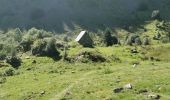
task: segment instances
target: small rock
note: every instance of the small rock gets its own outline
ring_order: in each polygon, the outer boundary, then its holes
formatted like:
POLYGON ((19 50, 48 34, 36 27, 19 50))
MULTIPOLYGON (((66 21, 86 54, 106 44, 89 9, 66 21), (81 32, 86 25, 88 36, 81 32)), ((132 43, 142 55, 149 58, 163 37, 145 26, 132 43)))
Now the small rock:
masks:
POLYGON ((131 51, 131 53, 138 53, 138 52, 136 48, 132 48, 131 51))
POLYGON ((32 64, 36 64, 36 60, 34 60, 33 59, 32 64))
POLYGON ((154 99, 155 100, 159 100, 161 96, 159 95, 150 94, 149 96, 148 94, 148 98, 154 99))
POLYGON ((40 95, 44 95, 45 93, 45 91, 41 91, 40 94, 40 95))
POLYGON ((137 64, 135 64, 134 63, 133 68, 137 67, 137 64))
POLYGON ((123 90, 122 86, 121 88, 115 88, 114 91, 113 89, 114 93, 119 93, 123 90))
POLYGON ((24 57, 27 59, 30 59, 30 57, 28 56, 24 57))
POLYGON ((124 89, 132 89, 133 88, 131 84, 126 84, 124 87, 124 89))

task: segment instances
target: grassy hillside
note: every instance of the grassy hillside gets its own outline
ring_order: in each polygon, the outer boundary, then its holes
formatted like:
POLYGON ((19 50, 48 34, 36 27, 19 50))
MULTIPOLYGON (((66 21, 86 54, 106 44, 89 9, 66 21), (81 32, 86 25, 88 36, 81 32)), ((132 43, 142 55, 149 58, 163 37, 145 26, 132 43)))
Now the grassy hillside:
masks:
MULTIPOLYGON (((161 2, 157 1, 153 3, 152 7, 145 7, 152 1, 145 1, 141 4, 132 0, 133 4, 129 5, 124 0, 116 1, 98 2, 94 0, 91 4, 85 1, 69 2, 67 5, 65 11, 71 10, 68 6, 68 4, 75 10, 79 5, 80 9, 74 11, 79 12, 78 17, 69 17, 75 20, 65 18, 69 21, 81 22, 83 27, 79 27, 80 23, 76 23, 76 29, 72 32, 63 32, 63 34, 58 34, 54 31, 44 31, 47 27, 43 29, 32 28, 28 29, 16 28, 11 28, 8 26, 9 30, 0 30, 0 100, 90 100, 144 100, 148 99, 155 100, 170 100, 170 80, 168 80, 170 68, 170 56, 169 52, 170 46, 170 22, 166 20, 152 20, 144 22, 143 20, 150 17, 150 12, 156 7, 162 7, 164 3, 169 3, 164 1, 161 2), (115 16, 108 16, 107 18, 113 18, 117 25, 125 25, 124 23, 128 24, 129 29, 118 27, 113 30, 108 28, 104 30, 99 30, 97 32, 91 31, 86 33, 94 42, 89 48, 85 47, 75 41, 75 39, 79 33, 87 28, 91 27, 95 30, 95 25, 94 24, 98 25, 96 28, 100 29, 100 24, 105 22, 106 13, 111 8, 105 5, 122 4, 127 4, 118 10, 113 8, 113 11, 119 11, 115 16), (102 14, 99 19, 93 18, 93 13, 99 10, 103 11, 98 15, 102 14), (135 27, 131 27, 125 18, 126 17, 129 21, 134 20, 135 27), (82 16, 86 14, 89 9, 96 9, 97 6, 98 10, 91 10, 92 15, 82 16), (129 10, 124 14, 125 9, 129 10), (119 13, 123 17, 118 17, 119 13), (141 17, 141 15, 146 15, 145 17, 141 17), (85 12, 81 12, 82 8, 85 12), (136 13, 135 17, 131 17, 136 13), (75 18, 80 18, 79 21, 75 18), (85 21, 84 17, 87 18, 85 21), (114 19, 115 18, 121 18, 119 19, 114 19)), ((50 21, 38 18, 43 15, 42 9, 38 9, 36 12, 32 13, 31 18, 32 22, 28 20, 30 27, 33 25, 40 25, 39 28, 41 28, 41 20, 46 23, 50 21)), ((62 6, 66 6, 66 1, 59 1, 55 4, 61 3, 59 11, 61 11, 62 6)), ((62 23, 65 13, 62 12, 62 16, 57 17, 62 23)), ((36 6, 30 4, 33 2, 40 3, 37 1, 27 1, 29 6, 36 6)), ((65 23, 64 25, 67 31, 71 30, 65 23)), ((57 24, 42 24, 45 25, 55 25, 57 24)), ((10 3, 9 8, 14 6, 10 3)), ((27 2, 23 0, 22 5, 27 2)), ((2 2, 6 4, 7 0, 2 2)), ((5 11, 7 8, 1 9, 5 11)), ((62 29, 64 27, 56 27, 62 29)), ((23 12, 25 9, 30 10, 26 8, 22 10, 23 12)), ((75 13, 76 12, 72 12, 71 15, 75 13)), ((17 19, 21 17, 19 15, 17 19)), ((51 29, 54 26, 50 26, 51 29)), ((10 24, 13 22, 12 19, 10 24)))
MULTIPOLYGON (((104 100, 124 100, 122 99, 131 100, 145 100, 148 98, 153 98, 149 95, 157 95, 161 96, 159 100, 166 100, 170 99, 170 93, 169 95, 170 87, 170 81, 166 77, 170 77, 169 73, 170 69, 170 63, 163 59, 159 62, 160 61, 154 61, 144 60, 144 61, 140 58, 142 54, 131 54, 128 48, 131 47, 126 46, 124 47, 98 47, 91 49, 93 50, 97 49, 101 52, 103 56, 108 56, 108 58, 108 59, 112 59, 109 56, 114 55, 120 58, 121 62, 114 62, 114 60, 111 60, 111 62, 97 63, 79 63, 81 62, 73 63, 69 63, 61 61, 56 62, 50 58, 46 57, 37 57, 25 55, 22 56, 23 62, 18 70, 14 70, 10 72, 8 67, 2 67, 0 74, 1 75, 0 80, 0 99, 5 100, 67 100, 99 100, 97 99, 104 100), (113 89, 121 87, 129 83, 132 84, 133 88, 124 90, 120 93, 114 93, 113 89), (139 64, 135 67, 133 67, 133 64, 137 62, 139 64), (5 77, 1 77, 5 74, 11 76, 5 77), (34 59, 38 63, 31 63, 34 59), (8 73, 13 73, 12 76, 8 73)), ((69 55, 74 55, 79 51, 90 48, 71 48, 69 55)), ((150 48, 156 48, 160 46, 147 47, 147 54, 158 52, 150 48)), ((165 52, 163 47, 159 52, 162 52, 162 56, 163 55, 169 52, 167 51, 165 52)), ((168 43, 165 47, 169 48, 170 46, 168 43)), ((143 50, 143 48, 139 47, 137 48, 143 50)), ((168 54, 167 58, 170 56, 168 54)))
POLYGON ((153 0, 99 0, 101 1, 95 0, 85 0, 87 1, 79 0, 52 0, 48 1, 44 0, 15 0, 9 1, 5 0, 1 0, 0 3, 0 17, 1 15, 0 23, 0 27, 1 29, 12 28, 28 28, 35 27, 43 29, 60 31, 69 31, 73 29, 77 26, 79 26, 84 27, 84 28, 93 30, 102 29, 109 26, 111 27, 120 26, 122 27, 141 23, 146 20, 149 20, 152 12, 153 10, 158 9, 161 11, 161 14, 164 19, 168 19, 170 18, 170 14, 168 13, 169 7, 169 1, 165 0, 161 0, 157 1, 153 0))

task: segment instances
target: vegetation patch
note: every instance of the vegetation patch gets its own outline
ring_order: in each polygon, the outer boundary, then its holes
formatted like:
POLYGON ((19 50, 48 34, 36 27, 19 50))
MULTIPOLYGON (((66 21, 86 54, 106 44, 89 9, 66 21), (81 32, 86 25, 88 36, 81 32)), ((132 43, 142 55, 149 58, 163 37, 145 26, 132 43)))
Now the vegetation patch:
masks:
POLYGON ((84 49, 80 51, 76 54, 76 55, 74 59, 76 60, 74 61, 78 61, 86 63, 90 61, 93 62, 105 62, 106 60, 106 58, 102 56, 100 52, 94 49, 84 49))
POLYGON ((170 46, 168 45, 164 45, 166 46, 162 46, 158 47, 160 46, 153 48, 155 49, 151 49, 149 52, 149 56, 152 57, 154 58, 152 59, 159 59, 163 61, 170 61, 170 53, 169 55, 170 46))
POLYGON ((3 77, 7 76, 11 76, 15 75, 15 69, 10 67, 3 67, 5 68, 1 68, 0 71, 0 76, 2 77, 3 75, 3 77))

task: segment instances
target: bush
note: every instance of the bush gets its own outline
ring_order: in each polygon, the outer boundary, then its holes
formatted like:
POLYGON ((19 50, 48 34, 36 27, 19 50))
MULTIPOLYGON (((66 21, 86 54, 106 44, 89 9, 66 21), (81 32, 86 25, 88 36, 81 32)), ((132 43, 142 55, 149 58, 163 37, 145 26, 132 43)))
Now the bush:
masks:
POLYGON ((134 43, 135 43, 136 38, 138 38, 140 37, 136 34, 132 34, 131 33, 130 38, 133 44, 134 43))
POLYGON ((53 38, 51 38, 47 43, 46 47, 45 52, 48 57, 51 57, 55 59, 60 59, 60 54, 56 48, 55 46, 56 42, 57 41, 53 38))
POLYGON ((6 82, 6 78, 4 77, 1 78, 0 76, 0 84, 2 84, 6 82))
POLYGON ((132 43, 131 38, 127 38, 125 42, 125 45, 130 45, 131 47, 132 43))
POLYGON ((143 40, 143 45, 149 45, 150 44, 149 41, 148 37, 144 37, 143 40))
POLYGON ((114 44, 118 44, 119 42, 117 37, 116 36, 112 36, 113 45, 114 44))
POLYGON ((52 33, 51 32, 47 32, 43 30, 39 30, 35 28, 32 28, 24 33, 27 35, 24 35, 22 41, 20 42, 20 46, 24 52, 26 52, 32 49, 31 48, 31 47, 34 42, 37 42, 38 39, 38 41, 47 37, 51 37, 52 35, 52 33))
POLYGON ((169 37, 165 36, 161 38, 161 42, 164 43, 169 43, 170 42, 169 39, 170 41, 169 37))
POLYGON ((56 40, 52 38, 53 39, 51 39, 48 41, 46 41, 42 39, 35 41, 33 45, 32 50, 31 50, 33 55, 38 56, 46 56, 56 59, 60 59, 60 53, 58 51, 55 46, 56 44, 56 40))
POLYGON ((34 40, 38 39, 42 39, 48 37, 52 37, 52 33, 51 32, 43 31, 45 30, 40 30, 35 28, 31 28, 30 31, 29 29, 27 33, 30 37, 31 35, 33 39, 34 37, 34 40))
POLYGON ((126 37, 126 41, 125 44, 128 45, 132 45, 133 43, 140 42, 140 39, 138 35, 136 34, 128 34, 130 35, 126 37))
POLYGON ((135 44, 137 45, 141 45, 142 43, 140 38, 139 37, 135 39, 135 44))
POLYGON ((15 70, 13 68, 9 67, 5 67, 1 69, 0 72, 0 76, 4 77, 7 76, 13 76, 15 74, 15 70))
POLYGON ((33 45, 32 48, 31 53, 32 51, 32 55, 39 56, 45 56, 45 50, 47 43, 47 42, 41 39, 37 40, 36 40, 33 45))
POLYGON ((75 61, 79 61, 84 63, 91 62, 89 61, 94 62, 105 62, 106 61, 105 57, 102 56, 101 53, 96 50, 86 49, 85 50, 81 50, 77 55, 76 54, 75 61))
POLYGON ((14 29, 11 29, 6 32, 8 33, 5 33, 8 38, 14 38, 12 39, 16 42, 20 42, 22 39, 22 35, 23 35, 21 30, 18 28, 14 29))
POLYGON ((118 44, 118 40, 116 36, 112 36, 111 30, 110 29, 106 29, 104 37, 104 41, 107 47, 108 46, 112 46, 114 44, 118 44))
POLYGON ((14 57, 10 56, 12 57, 8 56, 10 57, 6 57, 6 62, 12 66, 12 67, 17 68, 20 66, 21 66, 21 61, 22 63, 21 59, 15 56, 14 57))
POLYGON ((159 32, 152 38, 155 40, 160 40, 161 38, 161 34, 159 32))
POLYGON ((21 65, 21 61, 22 62, 20 58, 16 56, 16 51, 14 50, 11 52, 11 56, 6 57, 6 63, 10 64, 13 68, 17 68, 21 65))
POLYGON ((33 42, 34 41, 32 41, 29 39, 25 39, 21 41, 19 46, 20 46, 23 51, 26 52, 30 50, 31 50, 31 46, 33 42))
POLYGON ((0 60, 4 60, 5 59, 7 54, 2 51, 0 53, 0 60))

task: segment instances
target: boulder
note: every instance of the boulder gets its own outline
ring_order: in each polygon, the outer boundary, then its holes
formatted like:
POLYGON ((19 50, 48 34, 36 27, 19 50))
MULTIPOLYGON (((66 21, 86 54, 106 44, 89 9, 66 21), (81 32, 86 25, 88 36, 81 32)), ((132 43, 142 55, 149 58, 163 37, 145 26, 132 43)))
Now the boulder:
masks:
POLYGON ((138 52, 136 48, 132 48, 131 51, 131 53, 138 53, 138 52))
POLYGON ((161 96, 160 95, 150 94, 148 96, 149 99, 159 100, 161 96))
POLYGON ((133 88, 131 84, 126 84, 124 87, 124 89, 132 89, 133 88))

